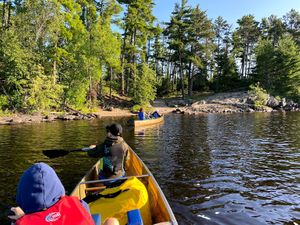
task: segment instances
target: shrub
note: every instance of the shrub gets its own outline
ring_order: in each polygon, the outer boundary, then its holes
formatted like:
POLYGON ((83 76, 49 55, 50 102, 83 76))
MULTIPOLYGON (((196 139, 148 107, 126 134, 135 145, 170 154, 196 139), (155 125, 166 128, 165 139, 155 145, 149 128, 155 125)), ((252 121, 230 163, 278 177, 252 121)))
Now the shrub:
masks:
POLYGON ((260 108, 261 106, 265 106, 269 98, 269 95, 266 90, 261 87, 260 87, 259 83, 258 83, 254 85, 250 85, 250 89, 249 92, 250 98, 254 101, 254 105, 256 108, 260 108))
POLYGON ((7 96, 3 95, 0 95, 0 110, 2 110, 8 107, 9 103, 7 96))
POLYGON ((143 108, 145 112, 148 112, 153 111, 153 107, 152 109, 151 105, 147 104, 149 105, 142 105, 142 106, 138 104, 134 105, 132 108, 132 112, 137 112, 141 109, 139 108, 143 108))

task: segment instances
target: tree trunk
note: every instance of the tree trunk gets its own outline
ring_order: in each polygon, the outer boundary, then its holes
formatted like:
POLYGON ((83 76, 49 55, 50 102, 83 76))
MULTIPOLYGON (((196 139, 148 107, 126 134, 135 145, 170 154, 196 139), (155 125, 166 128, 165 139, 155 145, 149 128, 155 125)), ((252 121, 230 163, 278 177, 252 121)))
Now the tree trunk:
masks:
POLYGON ((7 23, 7 27, 10 27, 11 25, 11 21, 10 23, 11 16, 12 4, 13 3, 9 2, 8 9, 8 14, 7 23))
POLYGON ((164 76, 164 62, 165 61, 161 60, 161 74, 163 78, 164 76))
MULTIPOLYGON (((133 50, 132 58, 133 72, 132 70, 133 85, 134 99, 136 96, 136 68, 135 57, 135 53, 133 50)), ((133 45, 135 48, 136 44, 136 29, 134 30, 133 39, 133 45)))
POLYGON ((100 99, 103 99, 103 81, 101 80, 103 80, 102 76, 101 76, 99 84, 99 93, 100 99))
POLYGON ((121 94, 124 95, 125 91, 125 77, 124 75, 125 71, 124 67, 125 61, 125 50, 126 44, 127 32, 127 28, 126 26, 124 33, 123 43, 122 48, 121 69, 121 94))
POLYGON ((179 51, 179 59, 180 67, 179 65, 180 69, 179 67, 180 72, 179 70, 181 80, 181 84, 182 98, 183 99, 185 98, 184 93, 184 78, 182 66, 182 58, 181 51, 179 51))
POLYGON ((176 71, 176 67, 175 62, 172 69, 172 64, 171 62, 170 69, 170 80, 172 84, 171 91, 175 90, 174 89, 174 85, 176 89, 177 87, 175 86, 176 82, 176 77, 175 75, 176 71))
POLYGON ((245 55, 244 70, 244 78, 247 78, 247 72, 248 68, 247 70, 248 66, 248 45, 246 46, 245 55))
POLYGON ((6 16, 5 18, 6 12, 5 8, 6 6, 6 0, 3 0, 2 11, 2 29, 4 30, 6 26, 6 16))
POLYGON ((103 11, 104 5, 104 0, 101 0, 98 4, 99 11, 101 18, 103 15, 103 13, 104 9, 103 11))
POLYGON ((56 85, 57 73, 57 59, 56 61, 57 53, 57 42, 55 42, 54 49, 55 50, 53 63, 53 67, 52 80, 53 85, 56 85))
POLYGON ((147 51, 146 58, 146 62, 149 67, 150 50, 151 50, 151 41, 149 38, 148 43, 147 51))
POLYGON ((243 53, 242 66, 241 64, 242 74, 242 78, 246 77, 245 76, 245 60, 246 56, 245 49, 244 49, 243 53))
POLYGON ((248 46, 247 49, 247 57, 248 55, 247 59, 248 63, 246 64, 248 64, 247 69, 247 76, 248 78, 250 73, 251 67, 251 54, 250 50, 251 52, 251 47, 248 46))
POLYGON ((192 95, 192 81, 193 83, 192 78, 192 70, 191 72, 192 68, 192 63, 193 62, 189 61, 188 77, 188 96, 191 97, 192 95))
POLYGON ((112 99, 112 83, 113 71, 111 67, 110 68, 110 102, 112 99))

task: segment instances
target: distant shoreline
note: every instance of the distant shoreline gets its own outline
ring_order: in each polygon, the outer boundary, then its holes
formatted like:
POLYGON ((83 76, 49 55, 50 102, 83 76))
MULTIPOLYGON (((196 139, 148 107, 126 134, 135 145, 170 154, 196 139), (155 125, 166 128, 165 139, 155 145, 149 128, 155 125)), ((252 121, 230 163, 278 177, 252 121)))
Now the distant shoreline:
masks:
MULTIPOLYGON (((158 110, 160 114, 177 113, 192 115, 198 115, 210 113, 237 113, 260 112, 289 111, 300 111, 299 107, 293 108, 288 107, 275 109, 265 106, 258 110, 253 109, 253 105, 247 103, 248 96, 248 92, 229 92, 227 93, 219 93, 205 97, 201 101, 196 101, 177 99, 158 99, 154 101, 152 105, 155 110, 158 110)), ((100 108, 95 112, 87 115, 74 113, 72 114, 58 115, 58 113, 54 113, 47 116, 39 114, 34 115, 20 114, 16 114, 9 116, 0 117, 0 125, 9 125, 31 123, 49 122, 61 120, 63 121, 74 120, 88 120, 97 118, 112 117, 129 117, 136 116, 136 114, 125 108, 118 108, 118 104, 108 110, 104 110, 100 108)))

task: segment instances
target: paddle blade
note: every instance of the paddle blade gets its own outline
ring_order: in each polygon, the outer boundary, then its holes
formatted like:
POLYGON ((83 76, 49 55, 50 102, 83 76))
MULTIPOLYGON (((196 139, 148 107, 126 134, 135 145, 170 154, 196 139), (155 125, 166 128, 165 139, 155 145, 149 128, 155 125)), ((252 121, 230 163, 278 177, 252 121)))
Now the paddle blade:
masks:
POLYGON ((66 150, 56 149, 58 150, 43 150, 43 154, 49 158, 55 158, 64 156, 70 153, 70 151, 66 150))

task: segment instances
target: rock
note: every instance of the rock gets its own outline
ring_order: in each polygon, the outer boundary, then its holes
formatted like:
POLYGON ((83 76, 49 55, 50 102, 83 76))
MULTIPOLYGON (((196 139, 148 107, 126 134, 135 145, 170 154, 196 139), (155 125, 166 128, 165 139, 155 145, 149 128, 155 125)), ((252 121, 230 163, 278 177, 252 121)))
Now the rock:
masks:
POLYGON ((12 119, 11 118, 10 123, 15 124, 23 123, 24 121, 23 122, 22 118, 17 117, 12 119))
POLYGON ((279 104, 279 107, 285 107, 286 105, 286 98, 282 98, 279 104))
POLYGON ((294 101, 289 101, 284 108, 284 110, 289 111, 295 111, 299 108, 298 104, 293 102, 294 101))
POLYGON ((170 103, 169 101, 167 105, 170 107, 174 107, 185 106, 192 104, 192 100, 186 99, 188 100, 178 99, 176 100, 171 100, 170 103))
POLYGON ((242 98, 241 100, 240 98, 240 103, 245 104, 247 103, 247 99, 249 98, 242 98))
POLYGON ((249 97, 247 98, 245 103, 253 105, 255 100, 253 97, 249 97))
POLYGON ((73 120, 77 117, 73 115, 60 115, 62 116, 58 116, 57 119, 62 120, 73 120))
POLYGON ((255 110, 251 108, 248 108, 244 111, 249 112, 255 112, 255 110))
POLYGON ((95 118, 101 118, 101 115, 99 114, 94 114, 95 118))
MULTIPOLYGON (((27 122, 30 122, 39 123, 45 120, 42 116, 33 116, 29 118, 28 118, 27 122)), ((46 120, 48 120, 47 118, 46 120)))
POLYGON ((268 100, 266 105, 269 107, 274 108, 275 108, 279 107, 279 103, 280 103, 275 97, 271 96, 270 96, 268 100))
POLYGON ((263 112, 272 112, 273 110, 273 108, 266 106, 261 106, 257 108, 256 107, 256 111, 263 112))
POLYGON ((177 109, 172 111, 173 113, 184 114, 184 111, 178 108, 177 109))

